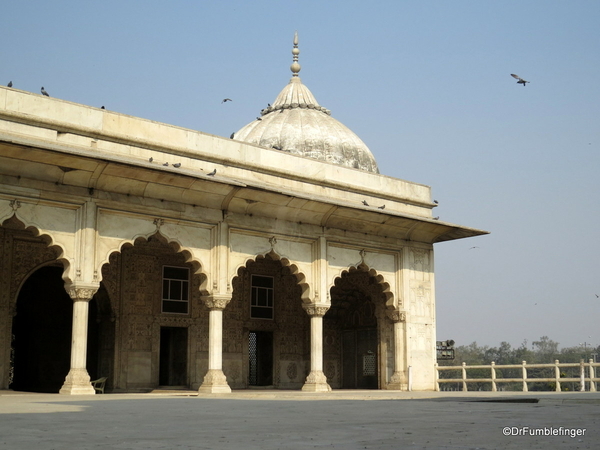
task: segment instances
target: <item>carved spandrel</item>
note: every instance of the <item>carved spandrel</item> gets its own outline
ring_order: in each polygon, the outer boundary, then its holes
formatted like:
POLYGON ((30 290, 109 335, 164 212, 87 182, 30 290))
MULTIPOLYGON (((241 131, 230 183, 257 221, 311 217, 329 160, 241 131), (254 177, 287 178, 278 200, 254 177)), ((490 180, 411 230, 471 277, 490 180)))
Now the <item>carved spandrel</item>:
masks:
MULTIPOLYGON (((36 268, 46 263, 56 261, 57 256, 56 251, 41 240, 32 236, 30 237, 29 233, 22 231, 15 231, 16 236, 12 241, 12 272, 10 293, 10 298, 16 298, 17 292, 27 276, 36 268), (24 240, 18 239, 17 235, 23 235, 24 240)), ((55 264, 61 266, 59 262, 55 264)))

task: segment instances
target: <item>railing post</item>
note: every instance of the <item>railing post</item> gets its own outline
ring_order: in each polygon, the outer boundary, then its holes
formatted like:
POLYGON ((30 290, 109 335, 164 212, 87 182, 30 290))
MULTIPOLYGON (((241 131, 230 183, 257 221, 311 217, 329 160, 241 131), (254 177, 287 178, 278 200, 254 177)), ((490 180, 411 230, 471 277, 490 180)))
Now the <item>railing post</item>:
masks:
POLYGON ((496 392, 497 391, 496 378, 495 363, 493 360, 491 363, 491 370, 492 388, 492 392, 496 392))
POLYGON ((467 383, 466 381, 467 377, 466 368, 466 364, 464 361, 462 364, 462 382, 463 386, 462 390, 464 391, 468 391, 467 383))
POLYGON ((581 392, 585 392, 585 372, 584 359, 581 359, 580 362, 580 390, 581 392))
POLYGON ((438 367, 439 367, 438 363, 435 363, 435 389, 436 391, 440 391, 439 376, 439 371, 438 367))
POLYGON ((590 392, 596 392, 596 382, 594 381, 595 375, 595 370, 593 364, 593 359, 589 359, 589 368, 590 388, 590 392))
POLYGON ((523 389, 522 387, 523 392, 528 392, 527 377, 526 361, 522 361, 522 371, 523 385, 523 389))
POLYGON ((560 369, 558 365, 559 364, 559 360, 555 360, 555 386, 556 384, 555 391, 557 392, 561 392, 560 375, 560 369))

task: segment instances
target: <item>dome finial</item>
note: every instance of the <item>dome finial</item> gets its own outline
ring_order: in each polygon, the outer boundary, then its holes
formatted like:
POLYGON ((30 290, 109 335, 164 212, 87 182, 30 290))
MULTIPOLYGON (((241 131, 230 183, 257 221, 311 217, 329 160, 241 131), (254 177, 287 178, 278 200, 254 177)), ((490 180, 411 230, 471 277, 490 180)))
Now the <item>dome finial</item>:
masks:
POLYGON ((298 56, 300 52, 298 48, 298 34, 296 30, 293 41, 294 47, 292 51, 293 57, 293 62, 290 68, 293 74, 293 77, 298 77, 298 73, 300 72, 301 68, 300 64, 298 62, 298 56))

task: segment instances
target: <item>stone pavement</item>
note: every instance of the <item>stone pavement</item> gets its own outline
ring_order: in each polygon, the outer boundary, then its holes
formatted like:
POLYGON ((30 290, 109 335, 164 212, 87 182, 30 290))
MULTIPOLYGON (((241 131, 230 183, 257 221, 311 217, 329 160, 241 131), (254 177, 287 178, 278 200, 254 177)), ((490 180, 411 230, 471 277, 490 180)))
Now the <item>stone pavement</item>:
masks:
POLYGON ((311 394, 298 391, 266 391, 244 390, 222 395, 199 395, 193 391, 157 391, 147 394, 110 394, 90 396, 72 396, 0 391, 0 449, 70 450, 103 449, 343 449, 563 449, 599 449, 600 426, 600 393, 537 393, 353 391, 337 390, 330 393, 311 394))

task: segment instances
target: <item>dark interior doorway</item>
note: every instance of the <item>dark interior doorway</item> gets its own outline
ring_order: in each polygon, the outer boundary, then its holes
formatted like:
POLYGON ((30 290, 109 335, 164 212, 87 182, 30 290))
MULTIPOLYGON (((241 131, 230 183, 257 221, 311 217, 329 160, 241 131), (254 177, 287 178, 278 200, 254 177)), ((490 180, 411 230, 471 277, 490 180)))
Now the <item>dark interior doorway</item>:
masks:
POLYGON ((342 388, 351 389, 378 389, 377 366, 377 328, 370 328, 364 329, 344 330, 342 336, 343 366, 342 375, 342 388))
POLYGON ((29 277, 20 290, 17 301, 17 313, 13 320, 12 336, 13 378, 9 387, 14 390, 55 393, 60 390, 70 369, 70 358, 73 302, 65 290, 62 277, 63 267, 45 266, 36 271, 29 277))
POLYGON ((180 327, 161 327, 160 338, 159 384, 162 386, 187 386, 187 359, 188 337, 188 328, 180 327))
POLYGON ((249 336, 249 386, 273 386, 273 333, 266 331, 250 331, 249 336))

